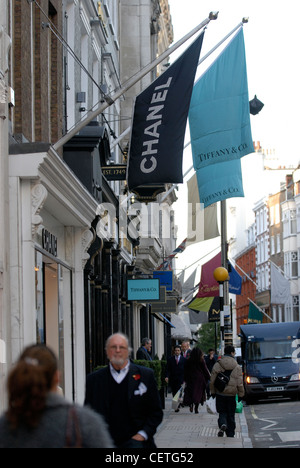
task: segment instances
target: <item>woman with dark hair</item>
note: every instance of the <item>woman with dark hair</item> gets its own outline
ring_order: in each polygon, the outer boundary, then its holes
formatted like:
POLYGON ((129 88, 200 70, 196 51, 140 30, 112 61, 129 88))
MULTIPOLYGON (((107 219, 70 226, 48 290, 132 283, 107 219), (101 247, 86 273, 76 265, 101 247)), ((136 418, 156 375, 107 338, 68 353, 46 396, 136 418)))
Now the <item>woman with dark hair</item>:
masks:
POLYGON ((207 368, 205 363, 204 356, 200 348, 196 347, 190 352, 190 358, 186 362, 184 376, 184 380, 186 384, 184 396, 184 406, 190 406, 190 411, 193 412, 193 408, 195 404, 195 412, 197 415, 198 411, 199 404, 203 405, 206 400, 206 387, 207 383, 210 378, 210 374, 207 368))
POLYGON ((34 345, 25 349, 15 366, 9 374, 7 385, 8 393, 8 410, 0 419, 0 448, 69 448, 73 447, 80 448, 97 448, 114 447, 105 423, 101 417, 89 409, 67 402, 57 391, 59 379, 59 374, 56 356, 48 347, 41 345, 34 345))

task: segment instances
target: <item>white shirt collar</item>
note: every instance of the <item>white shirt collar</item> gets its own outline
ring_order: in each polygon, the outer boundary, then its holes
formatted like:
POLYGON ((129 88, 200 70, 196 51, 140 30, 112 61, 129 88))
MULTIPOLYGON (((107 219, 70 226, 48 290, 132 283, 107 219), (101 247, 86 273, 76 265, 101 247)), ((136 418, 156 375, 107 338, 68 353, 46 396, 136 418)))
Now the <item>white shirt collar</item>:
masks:
POLYGON ((120 370, 120 372, 116 371, 113 366, 109 362, 110 371, 112 376, 117 383, 121 383, 123 381, 127 374, 128 373, 130 364, 129 359, 125 367, 120 370))

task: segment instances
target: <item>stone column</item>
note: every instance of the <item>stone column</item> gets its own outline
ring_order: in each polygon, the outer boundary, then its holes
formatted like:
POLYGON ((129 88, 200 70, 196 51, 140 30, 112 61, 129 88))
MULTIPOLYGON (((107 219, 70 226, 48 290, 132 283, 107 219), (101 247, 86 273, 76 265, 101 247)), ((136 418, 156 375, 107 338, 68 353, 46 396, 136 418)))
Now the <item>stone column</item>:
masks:
POLYGON ((0 414, 6 405, 5 385, 7 374, 7 367, 11 360, 10 341, 10 326, 9 322, 10 316, 10 293, 8 265, 9 257, 9 227, 8 200, 8 88, 7 84, 8 66, 8 55, 10 48, 11 41, 7 33, 8 23, 8 13, 6 0, 0 0, 0 9, 1 13, 0 18, 0 414))

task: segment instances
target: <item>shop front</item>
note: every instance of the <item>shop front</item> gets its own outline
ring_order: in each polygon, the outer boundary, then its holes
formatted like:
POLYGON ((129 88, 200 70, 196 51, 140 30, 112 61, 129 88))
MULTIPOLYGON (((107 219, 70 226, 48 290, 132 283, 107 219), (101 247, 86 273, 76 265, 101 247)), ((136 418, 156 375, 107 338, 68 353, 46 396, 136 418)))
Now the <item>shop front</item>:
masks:
POLYGON ((60 384, 67 399, 83 402, 85 387, 85 366, 84 269, 89 256, 87 252, 94 238, 90 228, 97 209, 97 202, 76 177, 66 164, 52 148, 45 148, 40 144, 27 144, 12 146, 10 157, 10 187, 11 269, 12 299, 11 322, 11 337, 13 357, 13 362, 25 346, 34 343, 43 343, 51 347, 59 358, 60 384))
POLYGON ((53 349, 58 357, 60 376, 60 384, 65 394, 72 395, 73 400, 75 396, 74 367, 74 342, 73 338, 74 334, 73 319, 73 268, 68 264, 57 258, 57 251, 50 249, 50 245, 44 243, 44 237, 50 235, 53 240, 56 244, 58 240, 55 235, 51 234, 44 228, 42 228, 42 246, 36 245, 35 250, 35 287, 36 309, 36 342, 47 345, 53 349))

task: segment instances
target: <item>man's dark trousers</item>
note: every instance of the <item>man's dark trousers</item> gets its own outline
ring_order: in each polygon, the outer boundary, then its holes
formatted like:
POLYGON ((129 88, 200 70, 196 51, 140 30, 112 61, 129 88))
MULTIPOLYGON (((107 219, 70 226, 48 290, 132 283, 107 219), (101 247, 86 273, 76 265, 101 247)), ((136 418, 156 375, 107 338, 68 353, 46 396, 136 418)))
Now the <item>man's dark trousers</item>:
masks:
POLYGON ((227 437, 234 437, 236 425, 235 420, 236 400, 236 396, 228 396, 216 394, 216 408, 219 415, 218 424, 220 429, 224 424, 227 428, 225 432, 226 432, 227 437))

